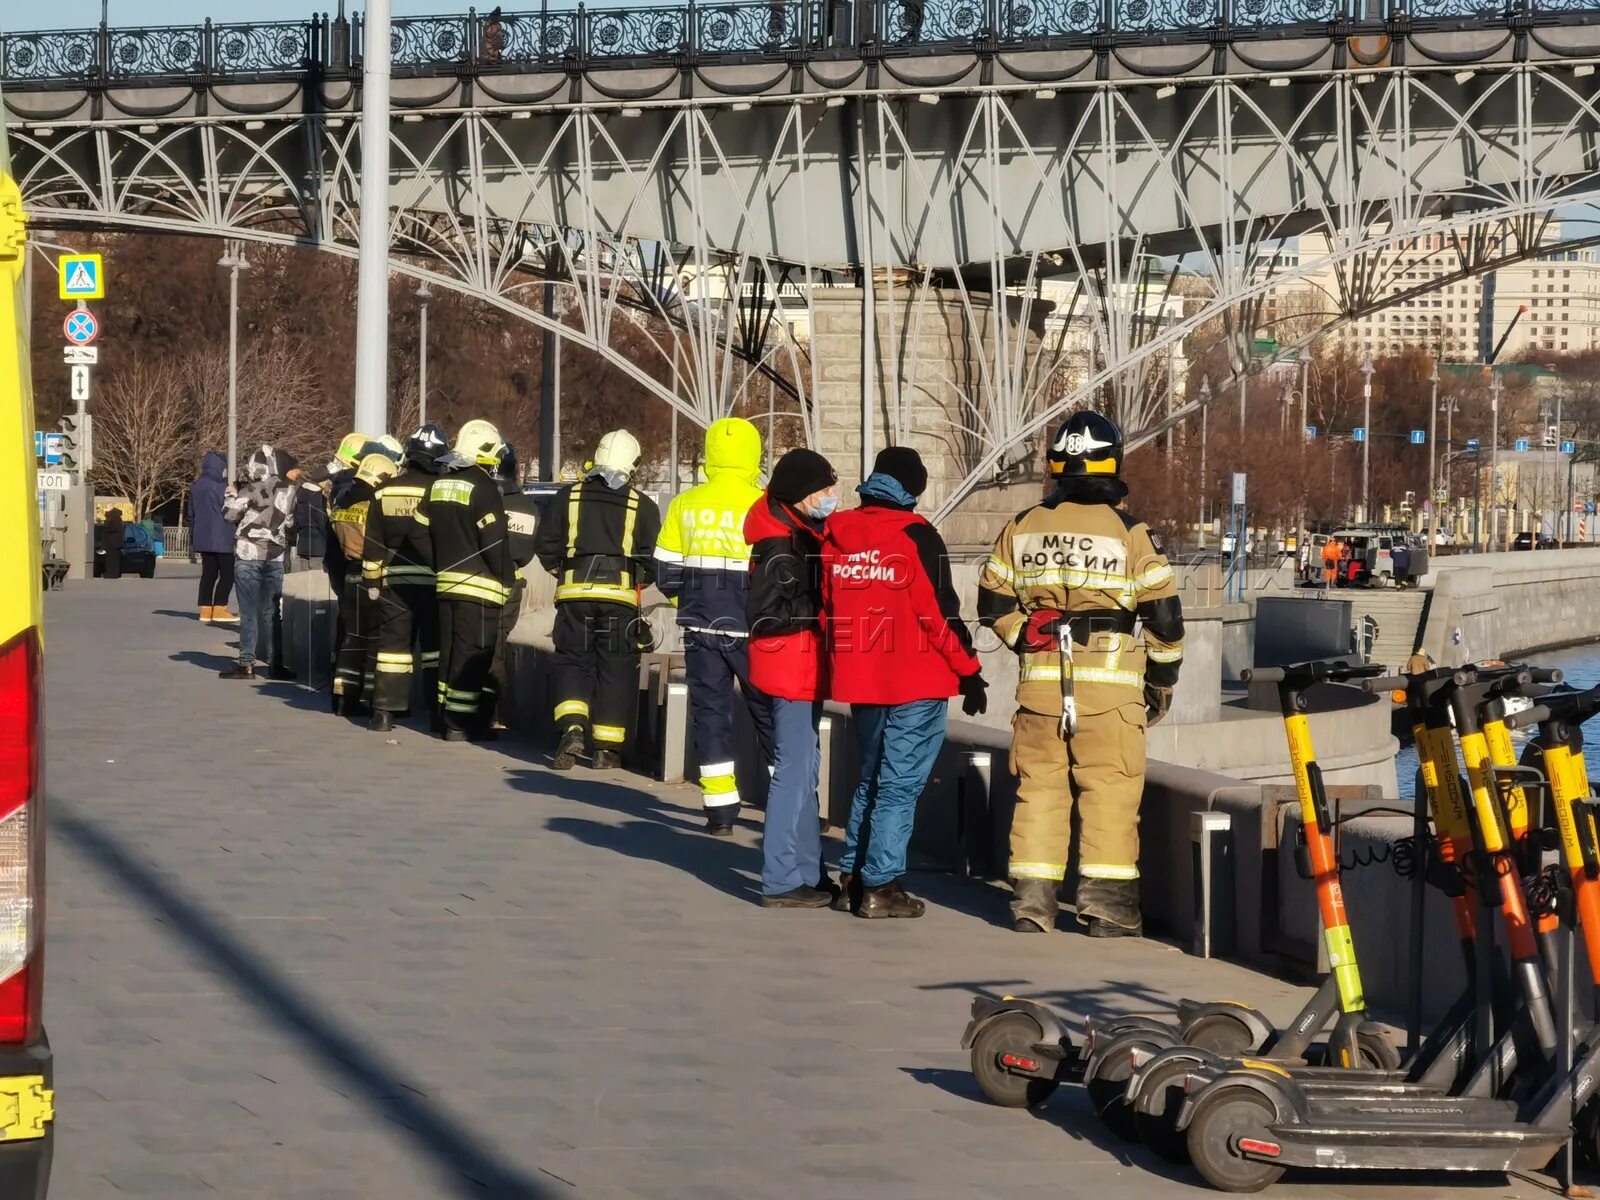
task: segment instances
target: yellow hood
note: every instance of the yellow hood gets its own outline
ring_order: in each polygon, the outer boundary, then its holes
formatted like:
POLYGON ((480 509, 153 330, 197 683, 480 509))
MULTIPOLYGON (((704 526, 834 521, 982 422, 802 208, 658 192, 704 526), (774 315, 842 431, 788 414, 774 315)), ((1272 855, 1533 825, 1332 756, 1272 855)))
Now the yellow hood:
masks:
POLYGON ((760 473, 762 450, 761 437, 756 427, 746 419, 730 417, 715 421, 707 430, 705 442, 705 472, 708 480, 726 473, 732 473, 754 485, 760 473))

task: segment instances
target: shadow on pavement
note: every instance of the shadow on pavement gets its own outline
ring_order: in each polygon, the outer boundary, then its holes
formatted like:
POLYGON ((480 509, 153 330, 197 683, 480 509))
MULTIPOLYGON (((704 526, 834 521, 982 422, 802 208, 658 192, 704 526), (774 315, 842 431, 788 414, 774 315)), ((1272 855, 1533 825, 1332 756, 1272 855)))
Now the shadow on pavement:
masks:
POLYGON ((171 661, 199 667, 214 672, 219 672, 233 665, 238 660, 235 655, 222 654, 193 650, 186 650, 170 655, 171 661))
POLYGON ((652 794, 616 781, 609 775, 586 773, 569 775, 520 768, 507 773, 512 786, 519 790, 582 803, 634 819, 619 824, 573 817, 553 817, 546 822, 546 828, 590 845, 629 857, 669 865, 730 896, 752 904, 759 902, 760 851, 734 840, 707 836, 699 817, 663 803, 652 794))
POLYGON ((153 609, 153 615, 171 617, 188 620, 199 623, 199 615, 197 611, 191 610, 153 609))
MULTIPOLYGON (((1012 1112, 1020 1120, 1033 1119, 1056 1127, 1074 1141, 1087 1144, 1127 1166, 1135 1166, 1155 1176, 1182 1183, 1196 1183, 1198 1178, 1190 1168, 1167 1162, 1139 1145, 1122 1140, 1112 1133, 1097 1116, 1085 1092, 1076 1086, 1059 1089, 1046 1103, 1035 1108, 1012 1112)), ((982 1093, 970 1071, 938 1068, 900 1068, 904 1073, 919 1083, 934 1087, 956 1098, 995 1108, 982 1093)))
POLYGON ((529 1179, 410 1083, 394 1068, 343 1028, 267 963, 235 939, 219 920, 184 896, 101 827, 76 815, 71 806, 52 796, 49 817, 51 829, 104 871, 205 960, 212 970, 286 1033, 299 1040, 323 1068, 356 1084, 355 1098, 372 1107, 377 1116, 403 1129, 403 1144, 425 1154, 441 1177, 444 1194, 481 1200, 547 1200, 557 1193, 529 1179))
POLYGON ((1100 1019, 1134 1015, 1165 1017, 1175 1013, 1177 1007, 1168 997, 1132 980, 1108 979, 1089 987, 1070 989, 1039 988, 1022 979, 1001 980, 969 980, 920 985, 919 991, 953 991, 992 998, 1013 995, 1042 1004, 1068 1019, 1067 1024, 1077 1029, 1085 1017, 1100 1019))

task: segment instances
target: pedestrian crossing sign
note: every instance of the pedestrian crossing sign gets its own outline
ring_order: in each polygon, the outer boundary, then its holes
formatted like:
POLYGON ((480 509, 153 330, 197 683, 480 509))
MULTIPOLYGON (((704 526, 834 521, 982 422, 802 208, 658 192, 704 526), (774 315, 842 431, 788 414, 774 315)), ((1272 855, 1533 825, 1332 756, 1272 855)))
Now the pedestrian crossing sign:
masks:
POLYGON ((102 255, 98 254, 64 255, 58 261, 59 283, 59 297, 64 300, 99 300, 105 297, 105 280, 102 255))

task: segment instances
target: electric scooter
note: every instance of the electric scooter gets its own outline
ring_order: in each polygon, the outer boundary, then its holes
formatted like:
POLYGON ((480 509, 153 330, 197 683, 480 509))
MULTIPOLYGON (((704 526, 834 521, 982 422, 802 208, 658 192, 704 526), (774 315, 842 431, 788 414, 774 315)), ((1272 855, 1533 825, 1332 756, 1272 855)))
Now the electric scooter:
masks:
MULTIPOLYGON (((1007 1107, 1034 1107, 1045 1102, 1061 1082, 1082 1082, 1110 1128, 1123 1137, 1137 1137, 1134 1115, 1124 1102, 1126 1082, 1135 1066, 1128 1053, 1135 1045, 1154 1049, 1180 1043, 1223 1054, 1251 1052, 1271 1045, 1275 1056, 1303 1058, 1330 1020, 1341 1018, 1333 1035, 1340 1045, 1339 1064, 1393 1070, 1400 1058, 1378 1028, 1361 1017, 1344 1022, 1340 981, 1331 975, 1286 1030, 1280 1031, 1258 1011, 1243 1003, 1180 1001, 1177 1022, 1142 1016, 1124 1016, 1101 1022, 1085 1021, 1086 1035, 1081 1044, 1074 1041, 1068 1022, 1043 1004, 1015 997, 976 997, 961 1046, 971 1052, 973 1075, 990 1100, 1007 1107)), ((1322 795, 1321 774, 1314 761, 1304 691, 1320 683, 1342 683, 1379 676, 1383 668, 1341 659, 1243 672, 1244 680, 1277 682, 1291 745, 1291 765, 1304 812, 1307 796, 1322 795)), ((1346 981, 1354 970, 1353 947, 1347 956, 1346 981)))
POLYGON ((1511 829, 1476 705, 1484 698, 1463 687, 1451 699, 1471 784, 1478 885, 1488 900, 1498 890, 1515 975, 1528 993, 1545 997, 1529 1014, 1542 1053, 1521 1058, 1516 1072, 1530 1082, 1519 1099, 1458 1096, 1422 1105, 1408 1094, 1399 1103, 1310 1095, 1291 1074, 1246 1063, 1190 1075, 1178 1117, 1193 1162, 1204 1178, 1222 1191, 1253 1192, 1272 1184, 1287 1167, 1489 1171, 1534 1170, 1545 1167, 1573 1136, 1574 1097, 1587 1100, 1600 1082, 1600 1055, 1590 1054, 1574 1064, 1572 977, 1574 922, 1582 925, 1586 944, 1600 952, 1600 866, 1590 789, 1576 733, 1577 726, 1600 711, 1600 691, 1551 693, 1529 710, 1504 716, 1508 728, 1537 723, 1568 889, 1552 906, 1561 919, 1553 941, 1558 952, 1558 1011, 1552 1018, 1540 971, 1524 901, 1520 923, 1514 916, 1522 889, 1514 859, 1511 829))

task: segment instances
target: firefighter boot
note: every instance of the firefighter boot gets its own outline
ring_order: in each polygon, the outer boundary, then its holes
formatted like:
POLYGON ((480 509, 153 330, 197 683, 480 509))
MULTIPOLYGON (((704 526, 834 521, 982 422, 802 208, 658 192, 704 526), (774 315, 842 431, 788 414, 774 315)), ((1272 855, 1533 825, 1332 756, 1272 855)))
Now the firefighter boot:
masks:
POLYGON ((1011 905, 1013 931, 1024 933, 1050 932, 1055 929, 1058 901, 1059 882, 1052 880, 1029 878, 1017 878, 1012 880, 1013 899, 1011 905))
POLYGON ((395 726, 394 714, 388 711, 374 708, 369 727, 372 731, 383 733, 392 732, 395 726))
POLYGON ((622 765, 622 759, 619 751, 604 749, 597 749, 594 755, 594 770, 609 770, 620 769, 622 765))
POLYGON ((583 728, 575 724, 567 727, 562 734, 552 762, 552 768, 557 771, 571 771, 584 752, 585 740, 583 728))
POLYGON ((1103 938, 1133 936, 1142 936, 1142 922, 1139 897, 1139 884, 1137 880, 1117 880, 1086 878, 1079 880, 1077 892, 1077 913, 1079 922, 1086 925, 1089 936, 1103 938))

